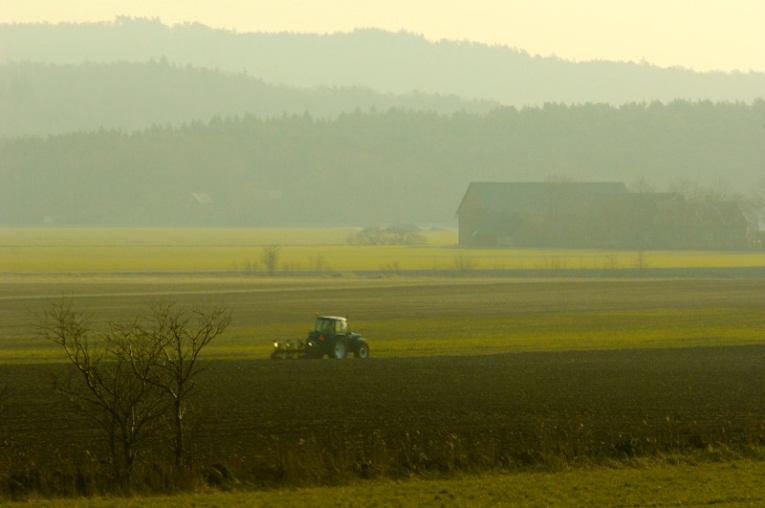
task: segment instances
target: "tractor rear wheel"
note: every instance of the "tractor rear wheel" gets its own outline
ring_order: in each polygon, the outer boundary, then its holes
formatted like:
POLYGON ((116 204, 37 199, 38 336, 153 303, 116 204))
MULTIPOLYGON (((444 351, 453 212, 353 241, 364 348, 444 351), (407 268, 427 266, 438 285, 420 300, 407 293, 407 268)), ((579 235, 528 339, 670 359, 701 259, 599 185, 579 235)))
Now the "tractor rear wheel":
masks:
POLYGON ((332 350, 330 354, 330 358, 339 360, 346 358, 347 354, 347 350, 346 345, 344 340, 336 340, 332 347, 332 350))
POLYGON ((354 353, 355 358, 361 359, 365 359, 369 358, 369 354, 370 352, 368 344, 364 341, 360 341, 358 344, 354 353))

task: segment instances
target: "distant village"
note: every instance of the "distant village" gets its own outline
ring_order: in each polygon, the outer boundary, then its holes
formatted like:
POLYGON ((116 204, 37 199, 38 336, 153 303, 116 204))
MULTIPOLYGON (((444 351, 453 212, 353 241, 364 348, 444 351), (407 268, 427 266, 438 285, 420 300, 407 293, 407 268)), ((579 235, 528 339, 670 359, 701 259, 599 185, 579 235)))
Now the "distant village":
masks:
POLYGON ((546 183, 470 183, 458 209, 460 247, 511 247, 649 249, 743 250, 763 247, 763 236, 756 224, 750 224, 737 201, 720 199, 689 199, 679 193, 651 192, 630 192, 623 183, 550 182, 546 183))

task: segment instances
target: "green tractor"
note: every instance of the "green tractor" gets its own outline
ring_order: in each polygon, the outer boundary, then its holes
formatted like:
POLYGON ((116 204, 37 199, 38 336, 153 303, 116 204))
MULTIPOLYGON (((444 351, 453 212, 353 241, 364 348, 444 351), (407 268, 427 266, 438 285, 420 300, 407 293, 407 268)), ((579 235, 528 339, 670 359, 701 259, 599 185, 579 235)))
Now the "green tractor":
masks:
POLYGON ((310 331, 305 341, 275 341, 273 351, 271 355, 271 359, 310 358, 320 358, 327 356, 332 359, 343 359, 352 354, 355 358, 364 359, 369 358, 370 350, 368 343, 360 334, 349 331, 346 317, 330 316, 317 316, 314 329, 310 331))

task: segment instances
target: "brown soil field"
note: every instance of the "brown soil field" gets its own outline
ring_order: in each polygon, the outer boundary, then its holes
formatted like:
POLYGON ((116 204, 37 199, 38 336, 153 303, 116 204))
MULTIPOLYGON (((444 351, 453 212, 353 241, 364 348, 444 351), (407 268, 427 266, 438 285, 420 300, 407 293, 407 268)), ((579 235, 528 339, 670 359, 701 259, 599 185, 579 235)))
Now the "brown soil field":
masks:
MULTIPOLYGON (((195 406, 196 425, 193 431, 193 456, 200 467, 218 463, 233 477, 252 484, 327 484, 351 477, 402 476, 418 473, 557 466, 669 454, 702 452, 716 456, 757 455, 765 442, 765 346, 588 352, 532 353, 480 356, 385 359, 363 361, 214 361, 207 365, 195 406)), ((39 469, 35 481, 57 472, 93 469, 104 451, 91 424, 71 413, 66 402, 51 392, 48 379, 63 372, 62 365, 7 365, 0 367, 0 375, 13 387, 3 416, 5 464, 26 464, 24 471, 39 469)), ((147 461, 160 460, 165 453, 158 442, 145 452, 147 461)))

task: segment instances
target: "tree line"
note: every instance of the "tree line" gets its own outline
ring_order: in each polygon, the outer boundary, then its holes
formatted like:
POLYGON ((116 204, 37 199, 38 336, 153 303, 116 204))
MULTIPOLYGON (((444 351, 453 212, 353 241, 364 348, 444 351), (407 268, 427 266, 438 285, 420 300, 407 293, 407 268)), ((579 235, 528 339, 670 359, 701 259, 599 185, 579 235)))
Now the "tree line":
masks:
POLYGON ((11 137, 58 134, 76 131, 92 131, 100 129, 139 130, 156 125, 175 125, 196 120, 207 121, 213 118, 249 114, 265 118, 307 113, 316 118, 333 118, 344 112, 376 110, 384 111, 392 108, 450 113, 462 110, 484 114, 498 104, 487 101, 466 101, 457 97, 418 93, 400 95, 384 94, 360 87, 291 88, 283 85, 269 84, 244 72, 234 73, 171 64, 165 58, 147 62, 92 63, 57 65, 27 62, 0 64, 0 111, 4 120, 0 123, 0 137, 11 137))
POLYGON ((759 184, 765 159, 765 101, 750 104, 677 101, 672 103, 629 104, 618 108, 598 103, 574 106, 550 104, 537 108, 498 108, 486 114, 456 113, 450 115, 398 110, 345 113, 330 121, 303 114, 267 119, 252 116, 230 117, 172 127, 155 127, 132 133, 104 130, 0 141, 0 223, 7 225, 235 225, 239 226, 288 225, 360 225, 452 222, 461 198, 470 181, 538 181, 555 176, 580 181, 648 181, 662 190, 683 181, 743 194, 759 184))

